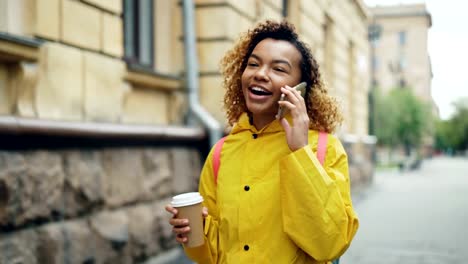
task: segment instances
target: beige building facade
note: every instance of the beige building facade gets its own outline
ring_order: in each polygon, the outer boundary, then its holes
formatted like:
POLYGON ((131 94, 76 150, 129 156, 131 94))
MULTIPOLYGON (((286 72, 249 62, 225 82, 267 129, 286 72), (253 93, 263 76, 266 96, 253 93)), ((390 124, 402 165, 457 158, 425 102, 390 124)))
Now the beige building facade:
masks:
MULTIPOLYGON (((5 103, 0 109, 1 113, 58 120, 97 121, 117 123, 170 124, 181 124, 184 111, 184 53, 182 37, 182 17, 180 5, 177 1, 143 1, 153 10, 148 16, 153 22, 146 31, 152 38, 146 48, 151 62, 143 71, 135 70, 142 67, 127 67, 124 43, 125 23, 123 18, 125 6, 122 0, 111 1, 99 0, 39 0, 19 1, 1 0, 0 32, 16 37, 30 38, 38 43, 31 46, 15 43, 18 55, 6 61, 18 63, 17 75, 27 71, 34 83, 29 84, 30 88, 12 87, 12 85, 25 86, 20 82, 14 82, 6 88, 5 84, 1 90, 5 103)), ((368 15, 361 1, 305 1, 297 0, 283 1, 279 0, 251 1, 197 0, 196 4, 196 32, 200 71, 200 99, 203 106, 222 124, 225 119, 221 108, 222 92, 218 64, 225 51, 230 48, 238 35, 259 21, 266 19, 283 19, 284 15, 296 25, 302 38, 310 45, 321 66, 331 92, 340 100, 346 120, 339 134, 367 135, 367 98, 369 78, 367 29, 368 15)), ((6 76, 14 80, 12 67, 3 65, 0 69, 3 83, 7 83, 6 76)), ((5 56, 12 52, 5 47, 5 56)), ((140 66, 132 62, 131 66, 140 66)))
POLYGON ((221 121, 225 120, 221 112, 221 103, 223 91, 221 87, 221 79, 218 68, 218 63, 227 49, 231 47, 238 34, 246 30, 257 22, 266 19, 282 20, 284 15, 295 24, 302 38, 312 49, 333 95, 339 99, 345 116, 345 122, 339 134, 351 134, 361 136, 368 136, 368 120, 367 95, 369 87, 369 73, 368 62, 369 46, 367 38, 367 31, 368 15, 365 7, 361 1, 328 1, 324 0, 316 1, 297 0, 283 1, 279 0, 249 1, 198 0, 197 5, 197 16, 201 73, 202 103, 221 121), (212 95, 216 100, 204 95, 212 95))
MULTIPOLYGON (((24 263, 99 263, 135 263, 177 248, 163 208, 173 194, 196 190, 198 176, 208 145, 208 130, 187 123, 190 101, 186 73, 183 0, 0 0, 0 163, 4 169, 0 170, 0 264, 16 259, 24 263)), ((265 19, 288 19, 296 25, 301 36, 311 47, 320 65, 331 93, 337 97, 345 115, 345 121, 338 133, 349 153, 351 180, 355 186, 368 181, 372 174, 371 151, 374 141, 368 136, 369 46, 367 38, 368 12, 361 0, 197 0, 193 2, 196 45, 199 67, 199 102, 221 126, 226 124, 222 106, 223 89, 218 64, 225 51, 231 47, 240 33, 265 19)))
POLYGON ((371 63, 374 68, 376 86, 385 91, 398 87, 408 87, 413 90, 416 96, 427 102, 433 103, 431 92, 431 82, 432 78, 431 63, 428 50, 428 32, 432 24, 431 17, 426 8, 425 4, 414 4, 412 5, 404 5, 376 7, 370 9, 373 16, 372 24, 375 24, 380 32, 374 43, 375 47, 375 52, 371 63))

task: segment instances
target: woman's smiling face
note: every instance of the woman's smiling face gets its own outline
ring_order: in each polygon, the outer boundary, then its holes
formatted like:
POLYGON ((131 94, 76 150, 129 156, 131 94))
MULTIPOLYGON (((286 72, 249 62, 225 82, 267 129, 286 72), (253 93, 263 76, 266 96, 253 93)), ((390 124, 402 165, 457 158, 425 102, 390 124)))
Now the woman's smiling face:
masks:
POLYGON ((281 95, 281 88, 287 85, 292 87, 301 81, 301 70, 300 66, 301 58, 301 54, 294 45, 285 40, 277 40, 270 38, 266 38, 257 44, 247 61, 246 67, 241 77, 242 89, 248 110, 252 113, 254 121, 261 119, 265 122, 270 122, 274 119, 278 109, 278 101, 281 95))

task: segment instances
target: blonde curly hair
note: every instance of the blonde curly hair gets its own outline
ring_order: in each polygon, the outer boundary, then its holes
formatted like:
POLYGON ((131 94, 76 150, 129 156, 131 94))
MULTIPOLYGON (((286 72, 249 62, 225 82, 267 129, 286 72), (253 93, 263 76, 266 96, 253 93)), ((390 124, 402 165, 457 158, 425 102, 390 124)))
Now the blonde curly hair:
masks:
POLYGON ((241 77, 246 65, 248 59, 256 45, 261 41, 267 38, 287 41, 294 45, 302 55, 301 68, 302 81, 307 83, 306 93, 304 97, 310 122, 309 128, 330 133, 334 132, 337 126, 341 124, 343 118, 338 106, 337 100, 329 95, 326 88, 323 83, 317 62, 313 56, 308 45, 300 40, 294 26, 290 23, 286 21, 277 22, 268 20, 260 23, 254 28, 241 35, 238 41, 231 50, 228 51, 220 62, 221 70, 224 77, 223 81, 223 85, 226 90, 223 102, 229 124, 232 126, 238 119, 242 113, 248 112, 241 85, 241 77))

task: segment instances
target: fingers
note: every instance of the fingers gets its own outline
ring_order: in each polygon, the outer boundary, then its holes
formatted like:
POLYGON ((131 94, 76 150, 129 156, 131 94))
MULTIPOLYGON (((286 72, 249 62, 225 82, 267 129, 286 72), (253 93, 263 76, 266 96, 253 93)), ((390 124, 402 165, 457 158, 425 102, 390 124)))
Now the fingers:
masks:
POLYGON ((186 243, 188 240, 187 235, 190 231, 189 223, 188 219, 182 219, 176 218, 177 214, 178 214, 178 210, 173 207, 169 205, 165 205, 165 210, 173 215, 173 216, 169 221, 169 225, 173 226, 172 231, 176 236, 176 241, 179 243, 186 243))
POLYGON ((205 219, 208 215, 208 211, 207 207, 203 207, 202 210, 202 215, 205 219))
POLYGON ((184 226, 186 227, 174 227, 173 229, 173 233, 175 233, 177 238, 178 237, 181 238, 186 237, 186 236, 190 231, 190 227, 188 226, 184 226))
POLYGON ((166 205, 165 208, 166 211, 170 213, 174 216, 176 216, 178 212, 177 209, 176 209, 173 207, 169 205, 166 205))
POLYGON ((186 243, 188 240, 189 239, 185 236, 181 235, 177 235, 176 238, 176 240, 177 242, 183 244, 181 243, 186 243))
POLYGON ((188 219, 183 219, 173 218, 169 220, 169 223, 173 226, 172 231, 176 236, 176 241, 179 243, 186 243, 188 240, 187 236, 190 231, 190 228, 188 219))
POLYGON ((177 228, 188 226, 189 224, 189 223, 188 219, 171 218, 169 221, 170 225, 172 225, 174 227, 179 227, 177 228))
POLYGON ((286 86, 281 88, 281 92, 285 94, 290 102, 294 103, 295 104, 297 102, 303 102, 304 100, 299 91, 291 87, 286 85, 286 86))

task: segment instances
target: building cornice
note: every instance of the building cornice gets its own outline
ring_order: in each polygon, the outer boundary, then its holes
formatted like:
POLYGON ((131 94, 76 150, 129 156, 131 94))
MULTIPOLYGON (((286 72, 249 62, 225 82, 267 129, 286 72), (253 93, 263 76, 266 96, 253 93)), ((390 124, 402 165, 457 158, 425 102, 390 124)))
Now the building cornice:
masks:
POLYGON ((355 3, 361 13, 366 20, 368 20, 370 17, 370 13, 367 7, 362 0, 354 0, 355 3))
POLYGON ((0 31, 0 60, 7 61, 19 61, 23 60, 30 61, 37 61, 39 52, 39 48, 42 43, 42 41, 26 37, 19 36, 6 33, 0 31))

